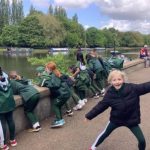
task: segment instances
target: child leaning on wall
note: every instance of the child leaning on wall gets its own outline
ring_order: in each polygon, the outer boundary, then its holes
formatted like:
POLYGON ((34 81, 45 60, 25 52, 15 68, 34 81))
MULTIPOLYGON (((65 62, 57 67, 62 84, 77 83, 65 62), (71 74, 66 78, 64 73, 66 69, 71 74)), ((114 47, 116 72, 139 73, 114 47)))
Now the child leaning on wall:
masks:
POLYGON ((32 129, 29 130, 29 132, 37 132, 41 130, 41 127, 37 116, 34 112, 35 109, 38 103, 40 98, 40 94, 39 93, 33 86, 28 84, 25 81, 24 83, 22 78, 18 75, 16 71, 10 71, 9 76, 13 91, 14 95, 19 95, 21 96, 23 101, 24 111, 29 121, 32 126, 32 129))
POLYGON ((102 89, 101 90, 101 94, 102 94, 105 92, 105 88, 104 79, 105 81, 104 76, 104 71, 103 67, 95 54, 95 53, 92 52, 94 51, 91 51, 88 56, 87 63, 88 64, 88 68, 92 71, 94 72, 92 73, 94 73, 96 77, 95 78, 95 83, 97 84, 98 88, 102 89))
POLYGON ((0 119, 2 126, 3 132, 0 133, 1 137, 1 146, 0 148, 3 150, 8 150, 9 148, 7 144, 7 139, 6 134, 7 126, 8 124, 9 134, 9 142, 11 146, 16 146, 17 144, 16 140, 15 139, 15 124, 13 118, 13 112, 15 108, 15 102, 14 100, 12 88, 10 83, 8 79, 8 75, 2 71, 1 66, 0 69, 0 119))
MULTIPOLYGON (((36 69, 36 80, 35 81, 38 86, 43 86, 44 81, 46 80, 50 80, 50 75, 45 71, 45 67, 43 66, 38 66, 36 69)), ((70 107, 68 103, 66 101, 65 105, 66 109, 66 115, 68 116, 72 116, 73 114, 73 112, 70 107)), ((64 79, 66 82, 65 77, 67 76, 64 75, 60 78, 64 78, 64 79)))
POLYGON ((55 63, 53 62, 49 62, 45 67, 46 72, 49 74, 50 79, 43 79, 42 84, 42 86, 49 88, 51 92, 52 104, 52 109, 54 112, 56 116, 56 117, 52 123, 51 126, 52 128, 59 127, 63 126, 65 124, 65 120, 63 118, 61 110, 62 106, 66 103, 69 98, 70 98, 71 94, 70 90, 66 82, 62 81, 61 78, 62 74, 60 72, 57 68, 55 63))

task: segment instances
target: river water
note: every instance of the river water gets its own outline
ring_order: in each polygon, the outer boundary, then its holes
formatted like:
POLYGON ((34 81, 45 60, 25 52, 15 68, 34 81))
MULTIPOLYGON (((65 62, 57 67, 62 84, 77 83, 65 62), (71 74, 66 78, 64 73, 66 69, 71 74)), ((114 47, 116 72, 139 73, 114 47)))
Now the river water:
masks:
MULTIPOLYGON (((36 66, 32 66, 27 60, 27 57, 25 56, 15 56, 7 55, 3 55, 3 53, 0 53, 0 65, 5 72, 7 73, 12 70, 16 70, 18 73, 27 78, 33 79, 34 77, 35 79, 35 70, 36 66)), ((134 53, 125 53, 126 56, 132 59, 137 58, 137 51, 136 53, 132 52, 134 53)), ((34 57, 44 57, 47 55, 45 54, 35 54, 34 57)), ((103 56, 106 54, 102 53, 103 56)))

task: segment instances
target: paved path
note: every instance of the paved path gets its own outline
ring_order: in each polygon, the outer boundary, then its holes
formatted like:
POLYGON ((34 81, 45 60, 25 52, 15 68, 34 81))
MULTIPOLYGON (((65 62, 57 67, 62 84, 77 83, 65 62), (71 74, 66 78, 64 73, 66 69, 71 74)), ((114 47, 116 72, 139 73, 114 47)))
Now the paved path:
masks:
MULTIPOLYGON (((89 99, 88 103, 82 111, 74 112, 74 117, 65 117, 66 123, 63 128, 55 129, 50 129, 50 117, 42 122, 42 130, 38 133, 29 133, 26 131, 19 133, 16 137, 18 142, 18 146, 12 150, 87 150, 99 132, 103 130, 106 125, 108 121, 109 114, 109 110, 106 111, 93 120, 87 123, 84 122, 84 116, 100 99, 89 99)), ((127 128, 121 127, 113 132, 98 148, 98 150, 137 150, 137 142, 135 138, 132 134, 127 128)), ((142 95, 141 100, 142 123, 141 126, 143 131, 147 142, 147 146, 146 150, 150 150, 150 94, 147 94, 143 96, 142 95)), ((150 68, 146 68, 139 71, 134 72, 129 75, 129 81, 131 82, 138 83, 150 80, 150 68)))

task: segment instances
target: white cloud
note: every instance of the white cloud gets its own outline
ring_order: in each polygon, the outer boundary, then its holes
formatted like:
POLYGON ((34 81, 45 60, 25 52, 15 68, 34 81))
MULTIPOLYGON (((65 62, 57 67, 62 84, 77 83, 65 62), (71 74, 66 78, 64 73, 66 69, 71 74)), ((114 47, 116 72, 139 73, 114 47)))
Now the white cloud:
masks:
POLYGON ((149 7, 148 2, 149 4, 149 0, 131 0, 119 0, 121 1, 115 0, 110 0, 112 1, 104 0, 97 0, 97 4, 99 7, 102 13, 110 17, 111 18, 118 20, 141 20, 150 19, 149 7))
POLYGON ((57 5, 61 5, 67 8, 84 8, 88 6, 96 0, 54 0, 54 3, 57 5))
POLYGON ((139 31, 143 33, 150 33, 150 16, 149 5, 149 0, 55 0, 55 2, 57 5, 61 5, 65 7, 76 8, 76 7, 80 8, 84 8, 89 6, 89 5, 93 3, 97 5, 98 6, 101 13, 106 16, 110 19, 109 22, 105 22, 105 25, 103 25, 108 27, 111 26, 121 31, 139 31))
POLYGON ((144 21, 145 22, 138 21, 140 20, 135 21, 121 20, 110 20, 107 22, 103 22, 103 26, 101 26, 101 29, 106 28, 104 27, 108 28, 112 27, 119 30, 120 31, 138 31, 145 34, 150 34, 150 22, 144 21))
POLYGON ((44 8, 48 8, 50 4, 49 0, 30 0, 33 5, 33 6, 41 8, 41 7, 44 8))

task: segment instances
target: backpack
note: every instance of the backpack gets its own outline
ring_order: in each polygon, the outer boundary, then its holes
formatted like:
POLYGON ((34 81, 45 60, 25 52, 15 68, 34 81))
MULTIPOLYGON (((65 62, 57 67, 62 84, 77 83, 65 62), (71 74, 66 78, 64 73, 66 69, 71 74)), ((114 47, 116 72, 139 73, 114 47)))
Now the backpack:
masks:
POLYGON ((111 57, 108 61, 110 64, 112 68, 121 69, 123 68, 123 65, 124 61, 125 60, 121 59, 115 57, 111 57))
POLYGON ((74 83, 74 82, 68 75, 62 74, 62 76, 60 78, 62 82, 66 82, 69 87, 72 87, 74 83))
POLYGON ((147 56, 146 55, 145 49, 143 48, 141 48, 140 51, 140 58, 147 56))

